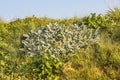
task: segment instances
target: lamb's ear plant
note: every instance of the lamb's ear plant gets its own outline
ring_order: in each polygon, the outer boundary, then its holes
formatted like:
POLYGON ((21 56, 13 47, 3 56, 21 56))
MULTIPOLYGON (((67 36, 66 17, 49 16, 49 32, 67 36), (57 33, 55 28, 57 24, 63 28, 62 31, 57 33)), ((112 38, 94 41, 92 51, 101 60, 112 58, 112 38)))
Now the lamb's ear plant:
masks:
POLYGON ((87 28, 87 26, 83 25, 82 26, 74 25, 68 28, 68 29, 57 24, 50 24, 48 25, 43 27, 39 27, 39 28, 35 30, 30 30, 32 31, 28 34, 24 34, 23 37, 24 35, 24 40, 22 40, 23 47, 23 51, 28 54, 32 56, 35 55, 43 55, 44 53, 48 53, 55 56, 56 57, 57 57, 64 54, 65 55, 70 54, 68 53, 72 53, 77 49, 84 48, 88 46, 86 45, 92 44, 96 42, 97 42, 98 36, 97 36, 99 28, 95 29, 97 30, 87 28))
POLYGON ((64 60, 66 56, 73 54, 76 50, 80 50, 82 48, 86 49, 85 48, 89 45, 93 45, 91 44, 97 43, 98 39, 99 39, 97 35, 98 35, 98 32, 99 28, 95 29, 97 30, 87 28, 87 26, 83 25, 82 26, 74 25, 73 25, 68 28, 62 26, 56 23, 54 24, 50 24, 46 26, 37 28, 36 30, 30 30, 32 31, 28 34, 23 34, 24 40, 22 40, 23 48, 24 49, 22 49, 24 53, 30 55, 28 56, 34 57, 36 56, 40 58, 38 62, 35 61, 34 65, 35 64, 38 66, 34 66, 33 72, 42 79, 47 79, 48 77, 52 79, 53 77, 56 78, 54 75, 59 74, 61 73, 63 68, 64 68, 65 60, 64 60))

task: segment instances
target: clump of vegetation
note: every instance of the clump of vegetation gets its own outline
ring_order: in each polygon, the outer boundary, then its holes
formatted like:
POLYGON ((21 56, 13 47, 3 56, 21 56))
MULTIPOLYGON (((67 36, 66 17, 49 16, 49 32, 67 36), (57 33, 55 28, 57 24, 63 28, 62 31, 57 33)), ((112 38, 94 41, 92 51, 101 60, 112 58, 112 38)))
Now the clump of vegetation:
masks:
POLYGON ((111 20, 107 17, 100 14, 98 15, 95 14, 97 13, 93 13, 89 16, 84 18, 84 24, 89 25, 87 26, 95 29, 98 27, 100 27, 102 29, 107 29, 111 28, 114 24, 114 22, 111 18, 111 20))
POLYGON ((64 55, 71 53, 74 53, 75 50, 79 50, 80 48, 84 48, 88 46, 89 44, 93 44, 99 41, 97 40, 99 39, 97 35, 98 35, 98 29, 96 30, 90 29, 86 27, 88 26, 83 25, 81 26, 75 25, 68 28, 62 27, 60 25, 56 24, 52 25, 53 24, 50 24, 44 27, 39 27, 38 29, 34 30, 33 30, 27 35, 28 34, 24 35, 24 38, 26 39, 22 40, 23 46, 23 50, 24 52, 29 54, 32 55, 42 55, 44 53, 48 53, 52 56, 55 56, 56 57, 63 54, 64 55))

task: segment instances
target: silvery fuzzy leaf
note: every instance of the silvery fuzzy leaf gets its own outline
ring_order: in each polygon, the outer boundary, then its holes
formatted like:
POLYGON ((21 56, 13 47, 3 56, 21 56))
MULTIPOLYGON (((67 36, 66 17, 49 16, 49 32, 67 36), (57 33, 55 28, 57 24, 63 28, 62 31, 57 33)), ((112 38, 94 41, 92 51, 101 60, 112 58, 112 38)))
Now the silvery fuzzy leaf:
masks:
POLYGON ((29 35, 25 34, 23 34, 23 37, 29 38, 29 35))
POLYGON ((29 47, 28 50, 32 51, 31 47, 30 49, 29 47))
POLYGON ((40 42, 43 44, 45 44, 45 42, 41 40, 40 42))
POLYGON ((38 34, 41 34, 42 32, 42 30, 38 30, 38 34))

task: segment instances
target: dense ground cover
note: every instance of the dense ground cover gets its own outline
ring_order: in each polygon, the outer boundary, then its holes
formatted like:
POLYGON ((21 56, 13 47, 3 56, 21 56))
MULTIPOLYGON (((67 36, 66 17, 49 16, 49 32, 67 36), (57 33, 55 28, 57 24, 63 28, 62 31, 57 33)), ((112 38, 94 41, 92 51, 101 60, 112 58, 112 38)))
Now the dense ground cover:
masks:
POLYGON ((25 19, 17 19, 8 23, 4 22, 5 21, 0 20, 0 80, 119 80, 120 78, 120 23, 120 9, 118 8, 113 8, 115 9, 111 9, 106 12, 106 15, 103 15, 91 14, 82 18, 78 18, 76 17, 68 19, 57 20, 48 18, 46 17, 42 18, 38 18, 34 16, 30 17, 26 17, 25 19))

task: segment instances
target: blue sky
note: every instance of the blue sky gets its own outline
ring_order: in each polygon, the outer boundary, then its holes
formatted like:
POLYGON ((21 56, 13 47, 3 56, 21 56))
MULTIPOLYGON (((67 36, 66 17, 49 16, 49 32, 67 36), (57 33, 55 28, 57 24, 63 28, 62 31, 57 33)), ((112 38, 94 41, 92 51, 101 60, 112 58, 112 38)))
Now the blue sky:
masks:
POLYGON ((30 16, 35 15, 39 17, 44 17, 44 16, 52 18, 67 18, 76 16, 81 17, 87 15, 91 13, 102 13, 104 14, 108 9, 113 7, 118 6, 120 7, 120 0, 0 0, 0 18, 4 19, 4 20, 8 21, 12 20, 16 18, 23 18, 27 16, 30 16))

